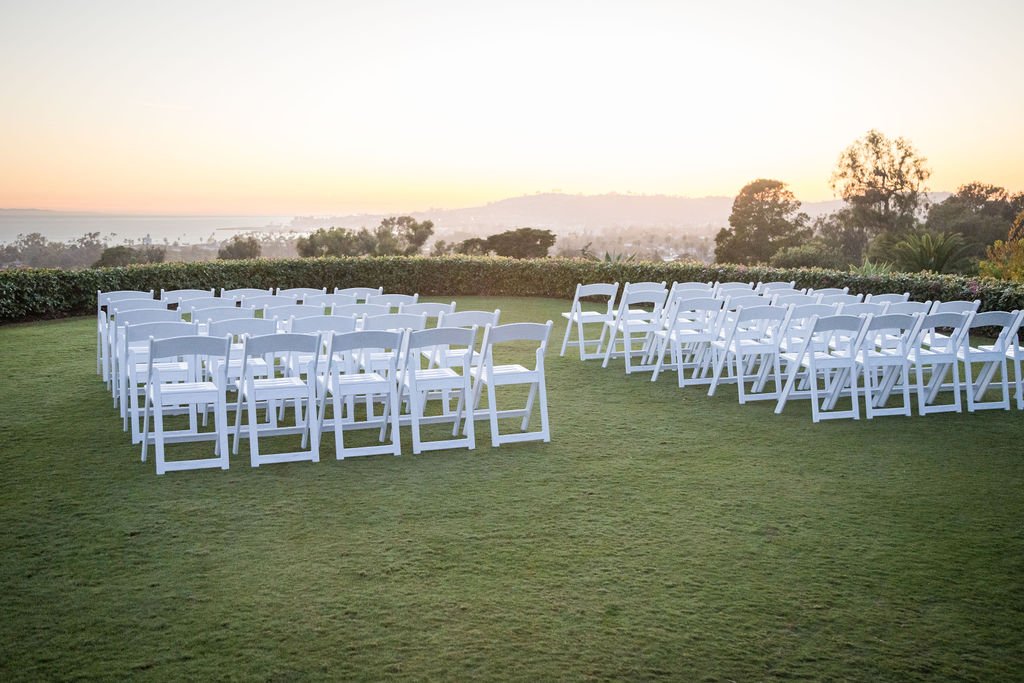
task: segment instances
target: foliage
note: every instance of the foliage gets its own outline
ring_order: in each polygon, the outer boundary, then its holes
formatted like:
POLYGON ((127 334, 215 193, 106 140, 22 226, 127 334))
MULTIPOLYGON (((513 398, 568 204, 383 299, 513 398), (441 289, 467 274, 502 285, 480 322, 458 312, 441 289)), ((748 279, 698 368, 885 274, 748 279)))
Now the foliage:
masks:
POLYGON ((481 256, 486 255, 490 252, 487 238, 469 238, 459 243, 454 249, 455 253, 466 255, 481 256))
POLYGON ((777 268, 827 268, 840 269, 846 266, 846 260, 840 252, 821 239, 814 239, 803 244, 784 248, 775 253, 770 260, 770 266, 777 268))
POLYGON ((925 271, 937 273, 955 272, 965 259, 966 247, 963 237, 958 233, 935 233, 925 230, 921 230, 908 235, 893 246, 892 252, 895 268, 909 272, 925 271))
POLYGON ((251 235, 247 236, 237 235, 223 245, 219 248, 217 258, 223 260, 251 259, 260 257, 262 248, 260 240, 256 237, 251 235))
POLYGON ((539 258, 547 257, 550 247, 555 244, 556 237, 550 230, 522 227, 489 236, 486 240, 487 250, 499 256, 504 256, 518 259, 539 258))
POLYGON ((894 272, 893 264, 885 261, 872 261, 869 259, 865 259, 860 266, 850 266, 850 272, 857 275, 868 276, 879 276, 888 275, 894 272))
POLYGON ((420 257, 338 258, 226 261, 134 265, 125 267, 69 270, 49 269, 13 269, 0 272, 0 322, 95 313, 97 290, 182 288, 291 287, 342 287, 366 285, 383 286, 389 292, 445 296, 481 295, 572 298, 576 283, 646 281, 796 281, 798 287, 818 288, 844 286, 861 293, 909 292, 918 300, 982 299, 984 310, 1009 310, 1024 308, 1024 286, 986 278, 898 273, 881 276, 822 269, 777 268, 682 261, 675 262, 643 261, 612 263, 579 259, 517 259, 452 255, 438 258, 420 257))
POLYGON ((747 264, 766 263, 780 249, 797 246, 811 236, 807 215, 799 211, 801 204, 782 181, 767 179, 758 179, 743 187, 735 199, 729 221, 731 228, 722 228, 715 238, 716 246, 715 253, 716 261, 747 264))
POLYGON ((908 140, 900 137, 891 140, 877 130, 870 130, 841 153, 831 179, 832 188, 849 204, 851 211, 849 221, 871 236, 887 232, 903 233, 915 226, 917 213, 928 203, 925 184, 930 175, 925 158, 920 155, 908 140))
POLYGON ((94 263, 92 267, 119 267, 136 264, 145 264, 160 263, 164 261, 166 252, 163 247, 152 245, 144 245, 137 247, 126 245, 117 245, 104 249, 99 259, 94 263))
POLYGON ((1024 193, 1009 194, 1004 188, 979 182, 973 182, 962 186, 952 195, 942 202, 931 207, 925 225, 931 231, 961 234, 967 246, 967 256, 974 259, 983 258, 987 246, 1006 235, 1017 214, 1024 210, 1024 193))
POLYGON ((338 256, 359 256, 363 255, 378 256, 416 255, 433 232, 433 224, 430 220, 419 222, 409 216, 384 218, 372 232, 363 227, 357 231, 342 228, 318 229, 307 237, 300 237, 295 244, 298 254, 303 257, 338 256))
POLYGON ((90 266, 99 259, 106 245, 98 232, 90 232, 76 239, 65 242, 51 242, 40 233, 19 234, 12 243, 0 245, 0 264, 36 267, 46 267, 69 268, 90 266))
POLYGON ((815 236, 833 248, 841 256, 844 266, 858 263, 862 261, 867 250, 871 239, 870 233, 864 225, 857 220, 854 210, 848 206, 836 211, 816 218, 813 225, 815 236))
POLYGON ((979 270, 983 275, 1000 279, 1024 283, 1024 210, 1017 215, 1012 227, 1008 233, 1006 241, 998 240, 988 249, 986 254, 987 258, 979 263, 979 270))

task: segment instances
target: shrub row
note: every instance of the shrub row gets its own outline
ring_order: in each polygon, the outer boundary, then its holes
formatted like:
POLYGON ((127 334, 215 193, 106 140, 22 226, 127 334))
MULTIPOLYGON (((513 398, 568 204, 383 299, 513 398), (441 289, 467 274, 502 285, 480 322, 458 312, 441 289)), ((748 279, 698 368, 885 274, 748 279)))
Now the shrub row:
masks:
POLYGON ((982 299, 982 310, 1011 310, 1024 308, 1024 285, 986 278, 916 274, 859 275, 824 269, 790 269, 690 262, 646 262, 612 263, 560 258, 519 260, 497 257, 446 256, 442 257, 366 257, 173 263, 75 270, 37 269, 0 271, 0 322, 89 314, 95 310, 97 290, 264 287, 312 287, 383 286, 387 292, 442 296, 481 295, 572 298, 576 283, 644 281, 796 281, 798 287, 849 287, 852 293, 910 292, 914 300, 982 299))

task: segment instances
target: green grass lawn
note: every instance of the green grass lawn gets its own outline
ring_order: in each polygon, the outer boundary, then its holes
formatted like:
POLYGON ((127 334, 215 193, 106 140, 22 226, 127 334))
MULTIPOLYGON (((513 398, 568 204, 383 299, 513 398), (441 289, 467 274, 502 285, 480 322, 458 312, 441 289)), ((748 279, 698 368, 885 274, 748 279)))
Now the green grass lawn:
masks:
POLYGON ((459 309, 501 307, 503 321, 556 319, 548 370, 553 442, 490 447, 486 421, 479 422, 478 449, 412 455, 405 429, 405 454, 335 461, 329 436, 320 461, 250 468, 244 442, 229 471, 175 472, 159 478, 131 445, 95 371, 93 318, 0 327, 2 398, 0 414, 0 601, 0 676, 4 680, 89 678, 306 680, 310 679, 507 680, 1012 680, 1024 676, 1024 414, 1000 411, 811 424, 809 403, 795 400, 780 417, 769 402, 738 406, 734 386, 709 399, 702 388, 677 389, 671 372, 652 385, 647 374, 624 376, 621 360, 603 371, 599 362, 557 357, 565 301, 464 298, 459 309))

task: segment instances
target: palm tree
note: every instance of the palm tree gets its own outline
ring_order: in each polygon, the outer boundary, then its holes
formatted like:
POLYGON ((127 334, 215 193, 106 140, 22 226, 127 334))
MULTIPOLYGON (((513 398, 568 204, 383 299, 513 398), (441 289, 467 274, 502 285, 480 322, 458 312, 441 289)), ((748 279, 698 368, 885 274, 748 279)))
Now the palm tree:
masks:
POLYGON ((929 271, 937 273, 955 272, 964 264, 967 245, 960 233, 938 233, 922 230, 910 234, 895 244, 892 251, 896 268, 909 272, 929 271))

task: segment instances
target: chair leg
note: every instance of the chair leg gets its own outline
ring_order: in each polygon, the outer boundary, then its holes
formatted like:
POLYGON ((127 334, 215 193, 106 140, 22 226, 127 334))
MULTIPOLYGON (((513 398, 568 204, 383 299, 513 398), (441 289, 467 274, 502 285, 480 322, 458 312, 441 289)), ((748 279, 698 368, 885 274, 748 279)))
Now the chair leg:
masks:
POLYGON ((530 387, 526 403, 524 415, 521 421, 520 430, 526 432, 528 429, 536 393, 537 391, 537 384, 533 383, 530 387))
POLYGON ((226 401, 226 396, 222 390, 217 399, 215 406, 215 427, 217 431, 218 447, 220 459, 221 469, 226 471, 229 467, 228 428, 226 401))
POLYGON ((493 382, 487 384, 489 405, 488 407, 491 432, 491 437, 492 447, 497 448, 499 445, 499 431, 496 400, 496 391, 493 382))
POLYGON ((546 392, 546 384, 543 373, 540 374, 539 385, 538 391, 539 395, 539 404, 542 432, 544 442, 550 442, 551 439, 546 392))
POLYGON ((164 474, 166 470, 165 465, 165 449, 164 436, 163 413, 163 405, 162 404, 155 406, 154 415, 154 432, 156 467, 156 473, 160 475, 164 474))
MULTIPOLYGON (((248 425, 250 448, 250 461, 251 467, 260 467, 259 459, 258 430, 256 404, 256 398, 251 392, 248 397, 246 409, 247 409, 248 425)), ((273 414, 274 407, 269 400, 267 403, 267 412, 273 414)))
MULTIPOLYGON (((570 334, 573 324, 573 318, 574 316, 571 312, 567 320, 566 328, 564 337, 559 356, 564 356, 567 348, 568 343, 570 339, 570 334)), ((582 353, 581 358, 582 360, 582 353)))

